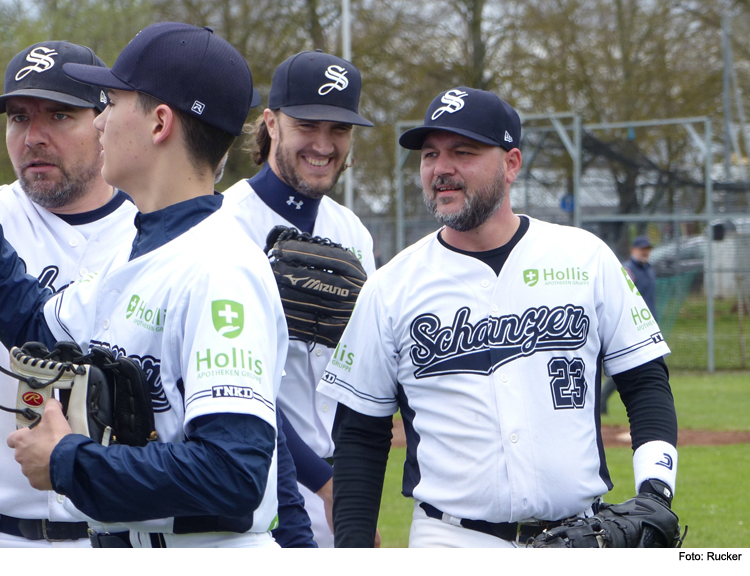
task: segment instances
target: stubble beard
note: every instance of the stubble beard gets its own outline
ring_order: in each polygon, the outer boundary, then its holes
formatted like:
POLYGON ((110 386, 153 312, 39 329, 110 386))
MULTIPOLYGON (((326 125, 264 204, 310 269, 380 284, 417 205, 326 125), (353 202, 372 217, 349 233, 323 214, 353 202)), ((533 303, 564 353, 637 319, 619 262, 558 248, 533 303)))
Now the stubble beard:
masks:
MULTIPOLYGON (((505 174, 501 169, 493 183, 467 194, 465 184, 443 176, 436 178, 432 184, 430 192, 424 190, 424 200, 428 209, 439 223, 458 232, 466 232, 477 228, 483 224, 498 210, 506 196, 505 174), (462 209, 451 213, 438 213, 438 205, 443 202, 437 196, 437 187, 446 185, 463 190, 464 200, 462 209)), ((446 198, 445 203, 451 201, 446 198)))
POLYGON ((70 170, 66 170, 60 163, 58 158, 45 159, 51 161, 56 165, 60 173, 59 179, 55 180, 50 179, 43 174, 39 174, 32 178, 27 178, 23 172, 18 176, 21 186, 28 198, 36 204, 47 209, 58 209, 71 205, 85 196, 91 190, 91 184, 100 176, 102 165, 101 160, 89 166, 79 165, 70 170))
MULTIPOLYGON (((338 181, 341 175, 346 168, 346 164, 342 163, 329 185, 320 185, 316 186, 305 180, 297 171, 294 167, 294 154, 283 146, 283 140, 281 132, 279 130, 279 140, 276 148, 275 157, 276 164, 280 174, 279 175, 284 182, 301 194, 306 197, 317 200, 330 193, 338 181)), ((339 155, 334 155, 331 161, 335 163, 339 160, 339 155)), ((306 160, 301 159, 302 163, 306 160)))

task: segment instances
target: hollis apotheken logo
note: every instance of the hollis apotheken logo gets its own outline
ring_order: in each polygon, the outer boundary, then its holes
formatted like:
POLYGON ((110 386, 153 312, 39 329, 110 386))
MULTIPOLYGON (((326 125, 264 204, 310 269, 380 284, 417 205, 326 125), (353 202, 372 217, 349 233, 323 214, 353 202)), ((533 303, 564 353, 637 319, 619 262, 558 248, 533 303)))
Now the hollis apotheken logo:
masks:
POLYGON ((237 302, 229 300, 218 300, 212 302, 212 315, 213 325, 217 332, 226 338, 232 339, 237 337, 242 333, 244 326, 244 309, 243 305, 237 302))
POLYGON ((569 267, 564 269, 546 268, 542 269, 541 274, 538 269, 528 269, 523 272, 524 283, 530 287, 536 286, 541 279, 545 285, 564 284, 587 284, 589 280, 589 273, 577 267, 569 267))
POLYGON ((126 318, 132 321, 137 325, 148 330, 156 332, 163 332, 166 318, 167 310, 159 307, 151 307, 147 301, 143 299, 138 295, 132 295, 126 311, 126 318))
POLYGON ((537 269, 528 269, 523 272, 524 281, 528 286, 533 287, 538 283, 539 279, 539 274, 537 269))

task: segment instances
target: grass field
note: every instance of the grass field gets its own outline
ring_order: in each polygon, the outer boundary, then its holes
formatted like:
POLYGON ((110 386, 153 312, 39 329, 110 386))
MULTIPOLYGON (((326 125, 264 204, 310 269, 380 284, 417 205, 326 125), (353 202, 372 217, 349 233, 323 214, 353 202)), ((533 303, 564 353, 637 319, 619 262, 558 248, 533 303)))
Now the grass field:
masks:
MULTIPOLYGON (((679 467, 674 508, 680 517, 681 525, 687 524, 689 529, 684 548, 701 548, 750 547, 750 492, 747 488, 747 480, 750 476, 750 445, 738 444, 723 446, 679 446, 679 467)), ((704 373, 672 372, 671 380, 680 427, 713 430, 750 430, 750 372, 708 374, 704 373)), ((407 547, 413 502, 400 494, 405 448, 391 449, 384 490, 379 525, 383 547, 407 547)), ((611 448, 606 451, 608 464, 615 487, 604 499, 611 502, 621 502, 633 496, 632 451, 628 448, 611 448)), ((604 424, 628 424, 624 408, 617 397, 611 397, 609 416, 603 419, 604 424)))
MULTIPOLYGON (((691 293, 684 302, 672 329, 665 333, 667 342, 673 352, 668 358, 669 367, 685 369, 707 369, 707 303, 705 297, 691 293)), ((750 368, 750 318, 744 315, 742 326, 738 315, 736 299, 726 299, 714 300, 714 357, 715 367, 720 370, 750 368), (744 355, 741 343, 744 342, 744 355)))

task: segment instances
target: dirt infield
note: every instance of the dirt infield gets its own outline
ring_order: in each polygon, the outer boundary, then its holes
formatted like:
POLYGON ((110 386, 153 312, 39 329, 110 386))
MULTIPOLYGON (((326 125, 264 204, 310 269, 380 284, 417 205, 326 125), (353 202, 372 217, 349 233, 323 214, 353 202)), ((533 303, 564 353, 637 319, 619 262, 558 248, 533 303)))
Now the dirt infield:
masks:
MULTIPOLYGON (((750 432, 734 431, 720 431, 680 430, 678 434, 678 446, 695 445, 722 445, 744 443, 750 443, 750 432)), ((602 434, 605 447, 627 447, 631 446, 628 426, 602 426, 602 434)), ((392 446, 403 448, 406 444, 402 420, 394 419, 392 446)))

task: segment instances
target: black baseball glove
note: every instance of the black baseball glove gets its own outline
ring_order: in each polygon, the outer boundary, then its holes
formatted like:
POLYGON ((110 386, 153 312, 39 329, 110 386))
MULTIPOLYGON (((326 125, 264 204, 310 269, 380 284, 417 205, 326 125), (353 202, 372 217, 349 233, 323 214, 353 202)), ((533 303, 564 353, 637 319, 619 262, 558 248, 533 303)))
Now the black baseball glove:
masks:
POLYGON ((338 343, 354 308, 358 296, 367 276, 357 256, 348 250, 328 239, 300 232, 296 229, 277 225, 268 233, 265 251, 269 256, 285 313, 290 337, 313 343, 320 343, 333 349, 338 343))
POLYGON ((621 504, 613 505, 605 503, 601 504, 597 513, 592 517, 575 519, 565 522, 560 526, 546 531, 531 540, 530 546, 536 548, 659 548, 680 547, 688 530, 681 536, 677 515, 670 509, 671 493, 666 485, 658 480, 651 479, 645 482, 637 496, 621 504))
POLYGON ((83 434, 106 446, 115 443, 141 447, 157 437, 154 424, 154 414, 147 382, 140 367, 131 359, 124 357, 116 359, 108 349, 95 347, 85 356, 75 342, 58 342, 52 352, 39 342, 30 342, 20 348, 12 347, 10 354, 10 371, 0 370, 19 381, 16 408, 0 408, 17 414, 18 427, 34 426, 40 421, 46 400, 52 396, 54 389, 59 389, 64 412, 73 432, 83 434))

